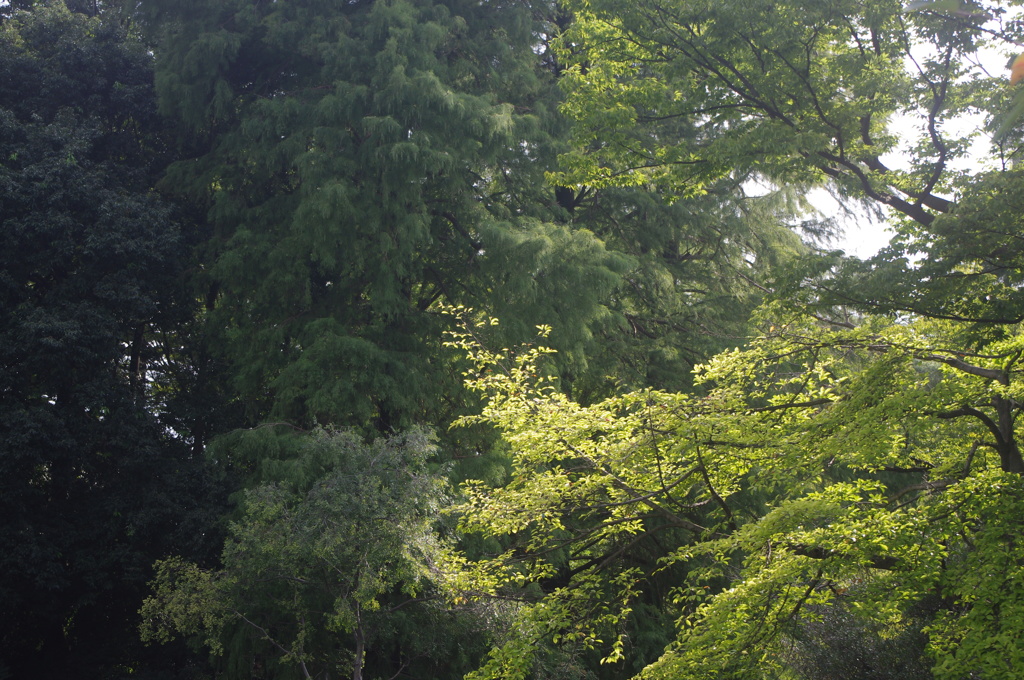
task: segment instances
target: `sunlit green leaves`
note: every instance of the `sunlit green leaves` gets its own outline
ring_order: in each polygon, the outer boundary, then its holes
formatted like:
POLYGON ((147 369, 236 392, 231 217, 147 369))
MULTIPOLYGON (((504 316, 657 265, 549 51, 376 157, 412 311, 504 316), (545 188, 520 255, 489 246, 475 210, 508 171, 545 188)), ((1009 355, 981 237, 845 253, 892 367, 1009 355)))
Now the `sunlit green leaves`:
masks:
MULTIPOLYGON (((488 397, 481 418, 499 427, 513 451, 512 479, 502 488, 467 482, 460 511, 462 529, 508 540, 515 548, 474 565, 462 562, 465 580, 452 585, 470 597, 517 593, 532 602, 520 613, 535 631, 538 616, 559 645, 575 636, 602 649, 609 664, 622 658, 629 641, 604 637, 630 619, 633 604, 664 570, 683 569, 684 584, 676 590, 677 641, 639 675, 646 678, 767 677, 786 664, 787 641, 809 618, 834 608, 885 630, 899 631, 922 624, 909 612, 940 592, 947 599, 928 631, 935 671, 953 677, 976 666, 1003 678, 1003 642, 1017 636, 1017 569, 1008 566, 1016 543, 1005 523, 1017 517, 1020 485, 1013 420, 1020 335, 997 328, 965 352, 960 326, 949 321, 865 319, 858 325, 809 317, 772 304, 760 312, 767 331, 743 349, 721 354, 697 369, 702 397, 643 391, 580 407, 553 389, 539 366, 548 350, 532 347, 520 352, 486 350, 471 325, 454 339, 476 363, 468 381, 488 397), (630 562, 628 551, 649 541, 660 545, 656 568, 630 562), (601 593, 612 609, 598 616, 592 608, 601 593), (658 537, 669 526, 676 543, 662 543, 658 537), (474 589, 474 574, 487 575, 474 589)), ((521 678, 529 666, 498 664, 513 648, 504 648, 481 672, 480 677, 521 678)), ((531 655, 544 637, 535 632, 536 644, 514 652, 531 655)))
POLYGON ((981 46, 1014 46, 1018 39, 1012 25, 985 24, 1005 10, 981 4, 920 3, 907 7, 897 0, 804 2, 691 2, 687 0, 654 0, 637 3, 610 1, 568 3, 577 19, 560 40, 561 55, 567 61, 565 113, 575 122, 580 145, 564 156, 559 182, 658 186, 678 197, 709 191, 728 178, 755 178, 778 185, 830 185, 839 196, 875 202, 924 225, 948 210, 961 174, 951 171, 953 161, 966 155, 973 135, 965 117, 984 111, 1002 117, 1002 106, 988 100, 1006 86, 975 64, 981 46), (897 168, 888 158, 901 144, 910 151, 906 163, 897 168), (901 116, 914 123, 914 132, 893 126, 901 116))

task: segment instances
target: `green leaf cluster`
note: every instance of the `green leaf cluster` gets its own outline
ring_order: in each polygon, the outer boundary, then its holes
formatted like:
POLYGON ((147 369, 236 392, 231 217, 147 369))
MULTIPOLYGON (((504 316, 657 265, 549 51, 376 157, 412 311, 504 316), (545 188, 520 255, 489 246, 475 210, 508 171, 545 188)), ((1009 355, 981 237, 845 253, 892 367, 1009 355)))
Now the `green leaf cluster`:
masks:
POLYGON ((895 633, 921 624, 915 609, 930 601, 934 614, 926 618, 927 654, 937 677, 1011 677, 1014 661, 1005 643, 1019 635, 1016 543, 1011 527, 1021 495, 1020 454, 1016 442, 1019 334, 991 333, 984 349, 956 350, 962 329, 951 321, 864 319, 860 324, 832 323, 771 304, 762 310, 763 333, 746 348, 721 354, 697 370, 703 396, 640 391, 581 407, 557 391, 536 365, 547 351, 533 347, 510 360, 480 347, 469 332, 455 338, 477 363, 469 384, 488 395, 481 418, 498 426, 514 452, 510 482, 498 488, 476 481, 464 484, 460 528, 507 541, 509 550, 465 569, 469 579, 459 584, 467 598, 517 594, 527 602, 520 613, 528 643, 519 638, 494 655, 479 677, 529 678, 530 663, 509 664, 500 660, 575 640, 584 648, 600 648, 604 664, 621 662, 631 643, 627 632, 633 604, 659 587, 659 577, 673 568, 682 574, 666 607, 676 619, 676 638, 637 675, 644 678, 773 677, 794 663, 788 658, 807 626, 836 610, 895 633), (641 558, 655 544, 654 559, 641 558))
POLYGON ((232 523, 219 569, 203 569, 177 557, 159 562, 152 592, 142 609, 144 640, 165 641, 179 635, 193 637, 216 655, 224 655, 224 671, 231 677, 250 677, 256 664, 272 677, 312 677, 341 674, 352 677, 392 675, 414 665, 442 675, 456 671, 464 653, 457 650, 465 641, 445 637, 465 634, 466 621, 442 607, 434 585, 438 556, 445 542, 435 530, 439 512, 450 492, 444 479, 428 470, 427 459, 435 453, 428 437, 421 430, 366 445, 353 432, 315 432, 289 465, 318 473, 291 476, 304 482, 263 484, 246 492, 239 518, 232 523))

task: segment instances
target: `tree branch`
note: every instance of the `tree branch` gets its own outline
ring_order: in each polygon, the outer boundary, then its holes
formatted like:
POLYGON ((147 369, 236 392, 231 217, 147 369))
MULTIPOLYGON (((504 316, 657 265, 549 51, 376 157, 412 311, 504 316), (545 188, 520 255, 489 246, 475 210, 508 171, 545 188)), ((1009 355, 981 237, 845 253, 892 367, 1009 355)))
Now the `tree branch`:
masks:
POLYGON ((916 357, 923 360, 941 362, 963 372, 980 377, 997 381, 1000 385, 1009 386, 1009 378, 1005 371, 998 369, 989 369, 967 363, 956 357, 936 354, 921 354, 916 357))
MULTIPOLYGON (((827 550, 819 546, 807 546, 803 544, 786 544, 786 547, 795 554, 813 559, 827 559, 841 556, 834 550, 827 550)), ((890 556, 870 556, 868 565, 872 568, 890 571, 894 570, 900 564, 898 559, 890 556)))

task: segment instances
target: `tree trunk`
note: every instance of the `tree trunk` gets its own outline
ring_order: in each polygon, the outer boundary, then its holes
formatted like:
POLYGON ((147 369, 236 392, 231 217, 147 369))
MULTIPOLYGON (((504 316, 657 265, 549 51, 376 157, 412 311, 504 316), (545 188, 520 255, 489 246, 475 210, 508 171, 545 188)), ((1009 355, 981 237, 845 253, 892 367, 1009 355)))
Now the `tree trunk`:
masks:
POLYGON ((361 613, 357 605, 356 612, 356 617, 357 621, 354 634, 355 642, 355 654, 353 664, 353 672, 352 676, 353 680, 363 680, 362 670, 364 661, 365 649, 365 641, 361 623, 361 613))

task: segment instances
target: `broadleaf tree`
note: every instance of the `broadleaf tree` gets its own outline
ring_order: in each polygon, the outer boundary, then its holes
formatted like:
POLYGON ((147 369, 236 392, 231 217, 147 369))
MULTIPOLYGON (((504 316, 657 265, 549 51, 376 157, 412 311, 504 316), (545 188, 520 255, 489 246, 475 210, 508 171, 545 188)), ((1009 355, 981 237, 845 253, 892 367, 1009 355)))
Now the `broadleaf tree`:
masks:
POLYGON ((449 585, 464 598, 512 597, 522 601, 516 637, 496 649, 474 678, 530 678, 537 655, 553 644, 644 678, 768 677, 812 666, 799 645, 820 617, 850 618, 874 637, 919 632, 906 654, 940 678, 1012 678, 1020 666, 1015 643, 1024 626, 1020 608, 1019 545, 1013 528, 1024 496, 1018 435, 1020 335, 1016 328, 997 328, 981 340, 976 330, 956 322, 928 320, 897 323, 883 317, 862 318, 859 323, 796 312, 776 303, 761 310, 761 335, 746 348, 724 353, 697 369, 701 395, 641 390, 584 407, 566 398, 537 368, 546 350, 536 349, 510 356, 481 348, 469 334, 455 338, 478 362, 469 382, 488 396, 481 419, 500 428, 514 453, 509 483, 499 488, 475 482, 464 485, 466 500, 458 510, 463 530, 506 541, 506 551, 483 560, 454 560, 459 569, 449 585), (630 620, 670 573, 675 579, 659 606, 675 623, 674 640, 637 667, 630 620))
POLYGON ((182 388, 171 376, 189 371, 173 350, 165 353, 161 337, 180 332, 195 309, 181 282, 187 238, 175 219, 175 209, 151 188, 169 158, 152 86, 152 62, 145 43, 109 17, 73 13, 61 2, 37 2, 27 11, 13 11, 0 22, 0 223, 5 246, 0 250, 0 524, 0 677, 107 677, 121 669, 174 671, 182 658, 138 646, 135 617, 153 561, 171 550, 204 561, 216 546, 222 489, 202 457, 193 456, 184 431, 173 432, 166 402, 182 388))
MULTIPOLYGON (((980 9, 971 17, 930 12, 908 13, 898 1, 856 2, 717 3, 684 1, 627 3, 612 1, 569 5, 577 19, 562 39, 563 51, 573 64, 568 73, 569 100, 566 107, 582 136, 580 150, 566 156, 566 177, 614 184, 658 180, 682 194, 699 191, 721 176, 755 167, 767 181, 816 184, 829 177, 840 194, 871 199, 927 226, 936 212, 948 211, 949 163, 963 153, 969 131, 946 123, 985 104, 984 88, 990 84, 976 65, 976 50, 992 37, 983 22, 1003 13, 998 7, 980 9), (917 127, 923 135, 907 170, 888 168, 882 159, 899 141, 888 125, 901 112, 921 117, 917 127), (685 139, 675 133, 681 126, 689 130, 685 139)), ((996 36, 996 46, 1009 46, 1017 36, 1010 22, 996 36)))
POLYGON ((1016 54, 1022 41, 1018 3, 901 3, 894 0, 805 2, 722 3, 671 1, 632 2, 566 3, 577 19, 561 39, 568 93, 564 109, 573 121, 581 144, 565 155, 560 181, 615 185, 652 182, 677 195, 701 194, 721 178, 752 173, 769 186, 821 187, 848 204, 889 217, 899 237, 867 266, 848 262, 828 279, 797 279, 802 286, 814 285, 829 302, 989 322, 1018 320, 1014 231, 1017 176, 1010 166, 1020 144, 1019 126, 996 140, 988 135, 1001 124, 1017 86, 1009 84, 1009 72, 988 70, 981 54, 1016 54), (990 294, 984 310, 970 310, 971 280, 992 271, 1009 285, 990 294))
POLYGON ((250 678, 396 677, 410 673, 418 677, 459 677, 478 656, 472 651, 485 638, 480 617, 448 610, 436 589, 437 557, 446 540, 438 532, 439 512, 449 493, 447 481, 427 464, 434 447, 422 430, 365 445, 355 433, 320 431, 306 439, 300 455, 282 463, 292 470, 277 477, 305 481, 267 483, 246 491, 240 516, 232 525, 220 568, 207 570, 177 556, 158 563, 153 593, 142 608, 144 638, 165 641, 180 634, 194 638, 224 660, 218 663, 229 677, 250 678))
MULTIPOLYGON (((963 115, 982 112, 995 130, 1010 92, 1004 74, 987 75, 976 61, 980 46, 1014 47, 1019 27, 1002 5, 973 3, 908 8, 894 2, 786 2, 782 3, 615 2, 567 3, 576 20, 562 38, 563 57, 569 61, 567 110, 581 139, 555 181, 600 186, 659 186, 681 199, 710 191, 730 177, 759 176, 770 186, 828 187, 837 197, 880 207, 898 229, 892 245, 867 263, 815 255, 769 285, 785 303, 762 309, 760 331, 747 348, 720 355, 701 368, 695 393, 636 392, 582 407, 530 378, 534 354, 518 366, 462 337, 483 372, 470 381, 490 398, 481 418, 502 428, 515 452, 511 483, 502 489, 471 483, 462 525, 516 546, 498 558, 465 564, 464 592, 521 594, 523 638, 495 651, 480 676, 523 677, 531 670, 530 654, 554 642, 598 649, 608 663, 627 662, 644 677, 770 677, 814 670, 806 637, 822 617, 893 639, 902 635, 939 677, 1013 677, 1014 653, 1004 642, 1019 634, 1016 582, 1008 565, 1016 559, 1011 527, 1020 495, 1015 388, 1020 307, 1014 201, 1021 185, 1013 169, 968 173, 954 169, 972 137, 963 115), (663 614, 676 619, 676 637, 658 660, 637 658, 629 633, 630 608, 647 602, 671 574, 676 594, 658 599, 663 614), (897 114, 915 117, 920 135, 905 170, 886 167, 883 157, 899 145, 891 124, 897 114), (638 560, 653 545, 654 560, 638 560)), ((996 162, 1013 156, 1016 141, 1010 133, 993 149, 996 162)))

